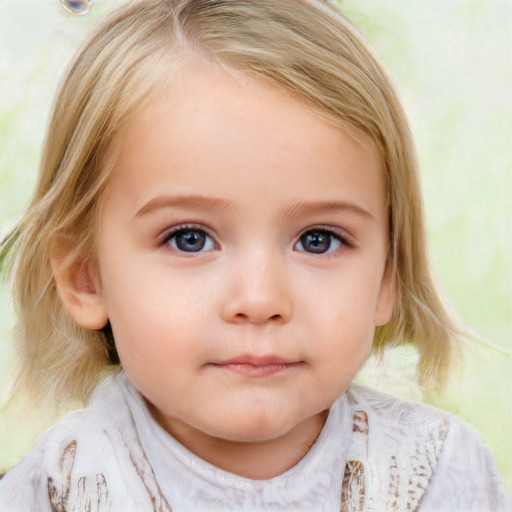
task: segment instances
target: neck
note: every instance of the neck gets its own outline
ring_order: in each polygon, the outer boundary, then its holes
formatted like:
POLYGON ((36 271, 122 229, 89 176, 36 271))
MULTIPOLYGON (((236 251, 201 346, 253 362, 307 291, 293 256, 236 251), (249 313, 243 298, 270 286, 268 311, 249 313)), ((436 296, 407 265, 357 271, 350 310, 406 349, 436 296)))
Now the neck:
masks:
POLYGON ((170 422, 167 418, 163 418, 156 410, 152 409, 152 414, 162 427, 190 451, 207 462, 221 469, 240 476, 255 480, 265 480, 281 475, 296 465, 308 452, 318 437, 328 416, 328 410, 324 411, 303 421, 291 431, 280 437, 269 440, 252 442, 233 441, 210 436, 183 423, 174 421, 170 422))

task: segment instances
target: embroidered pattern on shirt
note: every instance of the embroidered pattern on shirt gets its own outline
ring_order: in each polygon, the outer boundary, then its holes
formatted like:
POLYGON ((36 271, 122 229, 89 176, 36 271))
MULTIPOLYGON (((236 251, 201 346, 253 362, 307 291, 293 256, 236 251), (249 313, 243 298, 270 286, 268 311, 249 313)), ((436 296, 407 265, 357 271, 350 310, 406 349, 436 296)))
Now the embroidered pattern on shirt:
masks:
POLYGON ((342 493, 341 512, 362 512, 396 510, 411 512, 417 512, 422 497, 434 472, 448 433, 448 422, 444 417, 434 415, 427 417, 417 414, 413 405, 392 400, 371 404, 378 415, 379 427, 379 446, 386 447, 374 461, 368 455, 368 432, 371 427, 367 414, 356 408, 362 404, 349 392, 349 401, 355 411, 353 415, 353 430, 350 454, 358 454, 358 458, 350 457, 346 465, 342 493), (368 479, 372 478, 373 482, 369 490, 368 479))
MULTIPOLYGON (((104 475, 99 473, 91 477, 82 476, 77 479, 73 478, 72 474, 77 448, 77 441, 73 440, 64 447, 58 465, 58 474, 48 477, 48 491, 52 512, 106 512, 112 509, 108 489, 108 485, 104 475)), ((154 512, 173 512, 163 496, 157 483, 153 472, 140 444, 136 444, 130 452, 130 458, 141 481, 144 486, 151 501, 154 512)))
POLYGON ((84 476, 80 477, 76 483, 76 493, 72 492, 73 481, 71 476, 76 454, 77 446, 76 440, 73 440, 65 447, 59 460, 58 467, 60 474, 58 478, 48 477, 48 493, 53 512, 62 512, 85 511, 89 512, 107 510, 109 501, 107 484, 103 474, 96 474, 94 478, 89 478, 84 476), (73 499, 73 503, 69 503, 72 495, 77 495, 73 499))

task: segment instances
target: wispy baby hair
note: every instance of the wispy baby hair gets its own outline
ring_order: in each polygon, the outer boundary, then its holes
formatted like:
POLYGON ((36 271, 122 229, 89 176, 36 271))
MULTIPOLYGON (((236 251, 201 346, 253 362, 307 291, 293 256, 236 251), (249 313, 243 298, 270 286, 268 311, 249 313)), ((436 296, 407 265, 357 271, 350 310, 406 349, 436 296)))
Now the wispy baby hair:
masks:
POLYGON ((310 104, 323 116, 379 149, 386 180, 390 232, 388 264, 396 285, 396 305, 391 323, 376 330, 373 350, 381 353, 386 346, 413 343, 419 350, 418 377, 421 383, 443 380, 454 350, 457 331, 433 279, 427 255, 421 193, 415 153, 406 118, 387 75, 360 33, 335 8, 320 0, 143 0, 118 8, 98 27, 75 56, 58 91, 44 146, 36 190, 27 212, 1 245, 1 261, 10 269, 15 307, 18 318, 15 334, 21 363, 16 388, 53 396, 59 400, 86 399, 104 372, 116 367, 110 356, 113 341, 108 330, 92 331, 80 327, 64 307, 57 293, 49 255, 55 236, 65 236, 75 247, 74 255, 94 259, 100 198, 115 160, 117 143, 133 116, 179 75, 181 64, 193 55, 245 76, 257 76, 291 92, 310 104))

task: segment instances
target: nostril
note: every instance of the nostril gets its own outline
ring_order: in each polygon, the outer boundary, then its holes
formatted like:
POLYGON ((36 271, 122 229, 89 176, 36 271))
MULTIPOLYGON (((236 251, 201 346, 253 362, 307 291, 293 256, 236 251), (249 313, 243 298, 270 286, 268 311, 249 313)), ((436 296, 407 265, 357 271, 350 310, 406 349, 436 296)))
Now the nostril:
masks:
POLYGON ((270 316, 263 314, 254 314, 250 315, 245 313, 238 313, 233 317, 236 322, 245 323, 247 322, 259 324, 268 323, 266 322, 278 323, 282 321, 283 319, 282 315, 276 314, 270 316))

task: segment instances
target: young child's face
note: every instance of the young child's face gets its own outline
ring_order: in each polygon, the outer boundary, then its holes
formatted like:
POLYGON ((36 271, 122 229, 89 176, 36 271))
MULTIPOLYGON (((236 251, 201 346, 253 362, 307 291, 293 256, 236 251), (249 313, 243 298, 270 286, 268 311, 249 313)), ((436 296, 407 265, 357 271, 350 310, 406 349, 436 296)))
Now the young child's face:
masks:
POLYGON ((385 273, 388 244, 387 216, 383 174, 376 150, 359 144, 345 132, 321 119, 307 104, 282 90, 257 79, 242 81, 202 63, 188 63, 180 79, 135 119, 122 141, 120 156, 102 201, 97 255, 101 304, 110 320, 122 365, 136 387, 152 404, 156 415, 165 429, 192 444, 195 435, 259 442, 285 436, 326 409, 344 392, 369 354, 376 326, 388 322, 393 308, 392 286, 385 273))

